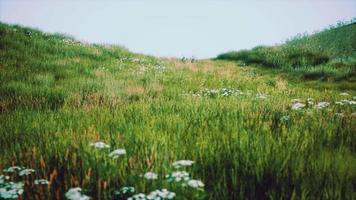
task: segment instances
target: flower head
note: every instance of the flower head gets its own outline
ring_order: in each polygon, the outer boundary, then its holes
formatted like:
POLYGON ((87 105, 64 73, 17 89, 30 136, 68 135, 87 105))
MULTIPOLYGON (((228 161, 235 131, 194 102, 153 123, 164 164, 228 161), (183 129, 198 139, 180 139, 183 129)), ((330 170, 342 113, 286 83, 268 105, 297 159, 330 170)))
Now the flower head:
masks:
POLYGON ((329 106, 330 103, 326 102, 320 102, 315 106, 319 109, 322 109, 328 106, 329 106))
POLYGON ((115 150, 110 153, 109 152, 109 156, 113 158, 117 158, 122 155, 125 155, 126 154, 126 150, 124 149, 117 149, 115 150))
POLYGON ((292 107, 293 110, 298 110, 305 107, 305 104, 297 102, 293 104, 292 107))
POLYGON ((90 198, 88 196, 84 195, 81 193, 82 189, 78 187, 74 188, 72 188, 67 191, 65 195, 68 200, 89 200, 90 198))
POLYGON ((110 148, 110 145, 107 144, 103 142, 99 141, 100 142, 91 143, 90 146, 92 146, 96 148, 102 149, 103 148, 110 148))
POLYGON ((133 187, 122 187, 119 191, 115 191, 116 196, 117 195, 121 195, 135 192, 135 188, 133 187))
POLYGON ((35 180, 34 181, 35 185, 48 185, 49 183, 49 181, 45 179, 37 179, 35 180))
POLYGON ((166 175, 167 181, 171 182, 173 181, 178 182, 183 181, 187 181, 191 178, 189 178, 189 173, 185 171, 176 171, 169 175, 166 175))
POLYGON ((151 172, 146 172, 143 176, 145 179, 149 180, 153 180, 158 179, 158 175, 155 173, 151 172))
POLYGON ((203 182, 199 180, 195 180, 194 179, 190 180, 187 182, 188 186, 193 187, 191 188, 195 188, 204 187, 205 186, 203 182))
POLYGON ((180 160, 175 162, 171 165, 175 168, 178 168, 187 166, 191 166, 194 162, 195 161, 187 160, 180 160))
POLYGON ((33 169, 24 169, 19 172, 19 176, 26 176, 31 174, 36 171, 33 169))

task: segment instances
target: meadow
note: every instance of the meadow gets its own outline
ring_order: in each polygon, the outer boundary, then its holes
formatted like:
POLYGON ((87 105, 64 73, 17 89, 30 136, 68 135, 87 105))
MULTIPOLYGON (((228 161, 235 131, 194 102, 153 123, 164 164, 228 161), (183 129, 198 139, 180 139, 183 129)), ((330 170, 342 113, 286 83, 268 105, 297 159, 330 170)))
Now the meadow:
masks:
MULTIPOLYGON (((341 81, 336 78, 306 80, 294 75, 295 72, 273 69, 240 60, 181 60, 173 58, 159 58, 135 54, 119 46, 87 44, 61 34, 47 34, 34 29, 0 23, 0 199, 174 199, 355 199, 356 167, 356 89, 353 74, 346 70, 350 78, 341 81)), ((349 64, 345 68, 355 70, 354 65, 349 64)))

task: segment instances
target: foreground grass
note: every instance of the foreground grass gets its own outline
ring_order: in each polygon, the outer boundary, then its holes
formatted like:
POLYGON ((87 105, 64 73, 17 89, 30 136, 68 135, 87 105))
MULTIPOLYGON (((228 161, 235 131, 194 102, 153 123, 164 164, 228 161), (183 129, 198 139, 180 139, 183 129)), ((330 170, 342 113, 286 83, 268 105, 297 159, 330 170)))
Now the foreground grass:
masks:
POLYGON ((73 187, 82 187, 85 194, 95 199, 117 199, 126 197, 115 196, 114 192, 124 186, 134 186, 137 192, 147 193, 157 189, 166 188, 176 193, 176 199, 355 199, 356 156, 355 151, 356 109, 354 105, 339 105, 335 102, 344 99, 351 100, 356 94, 355 90, 320 89, 323 84, 319 82, 320 88, 311 88, 304 84, 292 82, 275 73, 265 73, 261 68, 241 66, 233 62, 204 60, 193 63, 169 59, 159 59, 133 54, 121 48, 76 43, 61 36, 48 35, 28 29, 0 24, 1 59, 0 64, 0 147, 0 169, 6 169, 11 166, 22 166, 35 169, 36 173, 25 177, 11 176, 12 181, 25 181, 23 199, 63 199, 66 191, 73 187), (201 179, 206 186, 200 190, 165 181, 164 176, 174 170, 171 164, 180 159, 194 160, 194 164, 186 169, 194 179, 201 179), (311 106, 298 110, 292 110, 292 99, 300 99, 304 102, 310 96, 315 103, 325 101, 331 104, 322 110, 311 106), (116 159, 109 158, 108 153, 116 148, 125 148, 127 154, 116 159), (103 141, 110 145, 110 149, 96 149, 89 144, 97 141, 103 141), (149 171, 158 173, 158 180, 146 180, 139 176, 149 171), (243 91, 241 95, 223 95, 220 91, 225 88, 243 91), (34 185, 33 180, 44 177, 51 183, 47 186, 34 185), (348 92, 349 96, 341 96, 340 92, 348 92))

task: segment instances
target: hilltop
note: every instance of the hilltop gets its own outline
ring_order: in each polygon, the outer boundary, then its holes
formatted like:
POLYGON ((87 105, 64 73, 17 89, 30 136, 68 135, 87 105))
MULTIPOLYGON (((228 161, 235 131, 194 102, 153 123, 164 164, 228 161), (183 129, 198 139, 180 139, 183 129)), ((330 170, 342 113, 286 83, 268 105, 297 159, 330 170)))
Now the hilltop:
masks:
POLYGON ((257 64, 268 68, 281 69, 282 71, 289 72, 299 75, 304 79, 314 80, 335 81, 344 81, 346 80, 355 83, 356 81, 356 22, 352 22, 349 24, 341 23, 340 25, 311 35, 299 35, 280 45, 268 47, 261 46, 248 50, 235 51, 222 54, 217 57, 217 59, 226 60, 241 61, 250 64, 257 64))

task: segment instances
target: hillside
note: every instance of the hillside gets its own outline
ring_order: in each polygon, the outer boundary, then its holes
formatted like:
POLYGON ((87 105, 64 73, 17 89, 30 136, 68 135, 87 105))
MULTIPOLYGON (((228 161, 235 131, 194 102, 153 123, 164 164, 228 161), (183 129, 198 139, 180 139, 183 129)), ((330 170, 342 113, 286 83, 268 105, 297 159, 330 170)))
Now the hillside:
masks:
POLYGON ((312 35, 302 36, 297 36, 278 46, 266 47, 261 46, 250 50, 245 50, 234 52, 230 52, 219 55, 216 59, 240 61, 250 64, 258 64, 269 68, 282 69, 282 71, 291 72, 300 75, 305 79, 317 79, 330 81, 335 81, 346 80, 352 82, 356 82, 356 24, 354 21, 352 24, 340 25, 336 27, 328 29, 312 35))
POLYGON ((0 199, 90 199, 149 199, 154 197, 161 199, 356 199, 354 188, 356 158, 355 143, 356 93, 354 89, 342 90, 338 87, 326 87, 323 82, 311 82, 323 88, 309 87, 307 83, 292 81, 287 76, 253 65, 221 60, 210 60, 184 61, 173 58, 162 59, 133 53, 121 47, 89 44, 58 34, 47 34, 34 29, 0 23, 0 199))

